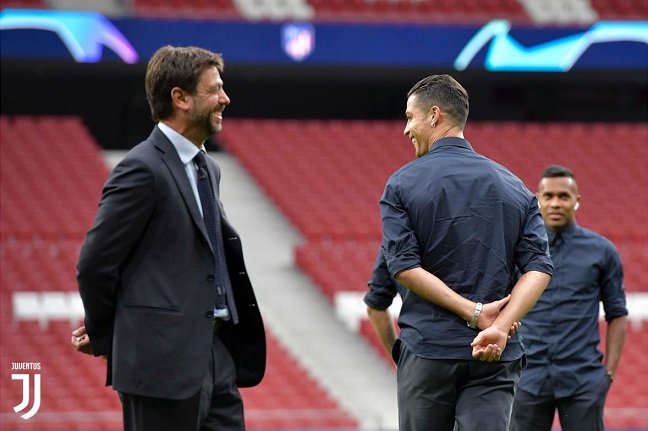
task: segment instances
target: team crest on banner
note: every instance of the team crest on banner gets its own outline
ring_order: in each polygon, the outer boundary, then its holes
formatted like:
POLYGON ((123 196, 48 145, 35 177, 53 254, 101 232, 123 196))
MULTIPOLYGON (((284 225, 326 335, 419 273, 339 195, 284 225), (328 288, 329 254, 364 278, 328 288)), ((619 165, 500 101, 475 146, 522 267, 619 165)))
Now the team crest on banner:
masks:
MULTIPOLYGON (((31 387, 30 382, 32 376, 33 378, 33 405, 29 410, 21 415, 22 419, 27 420, 33 417, 39 410, 41 402, 41 377, 40 373, 31 374, 25 373, 12 373, 11 376, 12 380, 22 380, 22 402, 13 408, 16 413, 20 413, 26 409, 29 405, 31 400, 30 389, 31 387)), ((12 362, 12 370, 41 370, 41 363, 12 362)))
POLYGON ((281 30, 282 46, 283 51, 291 58, 295 61, 299 62, 305 59, 313 52, 315 45, 315 31, 314 26, 309 23, 288 23, 283 25, 281 30))

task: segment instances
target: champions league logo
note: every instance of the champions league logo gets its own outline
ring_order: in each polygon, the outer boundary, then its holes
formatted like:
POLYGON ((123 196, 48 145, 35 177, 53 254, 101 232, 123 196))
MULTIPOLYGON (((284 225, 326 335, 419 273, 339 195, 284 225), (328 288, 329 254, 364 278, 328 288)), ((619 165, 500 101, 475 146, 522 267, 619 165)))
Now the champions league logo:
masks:
POLYGON ((312 24, 306 23, 289 23, 282 26, 281 31, 282 50, 291 58, 295 61, 299 62, 305 59, 313 52, 315 45, 315 30, 312 24))
POLYGON ((25 10, 14 9, 7 9, 0 11, 0 30, 29 29, 48 31, 55 33, 61 40, 76 61, 82 63, 95 63, 101 61, 103 46, 110 48, 125 62, 131 64, 136 63, 138 59, 137 53, 123 34, 106 18, 102 14, 92 11, 25 10))
MULTIPOLYGON (((11 378, 14 380, 22 380, 23 394, 21 403, 13 407, 13 408, 16 413, 20 413, 27 408, 31 400, 30 389, 30 374, 20 373, 12 373, 11 378)), ((33 404, 30 410, 20 416, 22 419, 27 420, 34 416, 39 411, 41 400, 41 374, 33 374, 33 400, 33 404)), ((13 363, 12 365, 12 370, 41 370, 41 363, 13 363)))
POLYGON ((490 71, 530 71, 563 72, 569 71, 591 45, 612 42, 634 42, 648 44, 648 22, 644 21, 633 22, 629 21, 620 22, 608 21, 599 22, 593 25, 586 31, 527 47, 523 45, 509 33, 512 27, 511 23, 505 20, 493 20, 480 29, 465 46, 457 57, 454 64, 457 70, 465 70, 476 55, 484 46, 488 45, 484 67, 490 71))

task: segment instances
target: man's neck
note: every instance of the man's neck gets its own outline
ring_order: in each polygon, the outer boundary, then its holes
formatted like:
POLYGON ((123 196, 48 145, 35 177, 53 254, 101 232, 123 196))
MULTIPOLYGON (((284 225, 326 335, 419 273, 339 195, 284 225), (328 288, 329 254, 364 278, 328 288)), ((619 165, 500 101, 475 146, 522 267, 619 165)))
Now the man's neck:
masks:
POLYGON ((438 132, 431 136, 430 143, 428 147, 428 151, 432 149, 433 145, 438 141, 444 138, 453 137, 457 138, 464 139, 463 130, 456 126, 451 126, 453 127, 442 129, 444 128, 439 128, 438 132))
POLYGON ((206 139, 199 137, 194 136, 191 130, 185 122, 179 121, 173 118, 169 118, 160 121, 173 130, 187 139, 199 149, 203 148, 204 143, 206 139))

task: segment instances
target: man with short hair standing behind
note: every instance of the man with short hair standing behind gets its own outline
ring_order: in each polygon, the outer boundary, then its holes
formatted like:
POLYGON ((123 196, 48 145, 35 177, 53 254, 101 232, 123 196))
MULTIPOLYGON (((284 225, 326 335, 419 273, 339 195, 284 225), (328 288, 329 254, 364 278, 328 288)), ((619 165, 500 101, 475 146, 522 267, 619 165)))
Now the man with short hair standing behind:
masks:
POLYGON ((86 235, 77 267, 77 279, 86 314, 85 326, 73 333, 72 344, 82 352, 105 356, 108 360, 108 384, 118 391, 123 405, 125 431, 241 431, 245 429, 242 398, 237 388, 259 384, 264 374, 266 353, 264 328, 251 284, 245 269, 240 239, 226 217, 219 196, 220 168, 205 152, 204 141, 222 129, 222 114, 231 101, 225 92, 221 76, 223 61, 220 55, 201 48, 164 46, 149 61, 146 76, 146 94, 156 126, 146 140, 133 148, 113 170, 105 185, 94 224, 86 235))
POLYGON ((622 264, 614 245, 604 237, 577 224, 574 216, 581 203, 575 174, 566 167, 553 165, 544 169, 537 194, 547 231, 554 268, 554 276, 540 299, 524 319, 520 331, 527 349, 528 367, 524 372, 515 398, 511 427, 515 431, 550 431, 557 408, 562 431, 600 431, 604 429, 603 414, 605 401, 618 366, 625 340, 628 314, 624 289, 622 264), (608 327, 607 332, 605 358, 599 348, 600 337, 598 318, 602 301, 608 327))
POLYGON ((467 91, 449 75, 434 75, 420 81, 408 92, 405 133, 412 141, 418 158, 399 169, 388 180, 380 204, 383 227, 382 246, 389 272, 409 290, 403 302, 399 319, 401 332, 394 351, 399 354, 397 375, 400 430, 406 431, 452 431, 456 422, 458 431, 502 431, 508 428, 514 395, 524 364, 524 350, 517 333, 508 341, 510 330, 535 303, 550 279, 552 272, 546 234, 535 197, 522 182, 505 168, 475 152, 463 135, 469 109, 467 91), (487 302, 501 311, 493 319, 481 311, 487 302), (517 265, 524 274, 516 284, 512 278, 517 265))

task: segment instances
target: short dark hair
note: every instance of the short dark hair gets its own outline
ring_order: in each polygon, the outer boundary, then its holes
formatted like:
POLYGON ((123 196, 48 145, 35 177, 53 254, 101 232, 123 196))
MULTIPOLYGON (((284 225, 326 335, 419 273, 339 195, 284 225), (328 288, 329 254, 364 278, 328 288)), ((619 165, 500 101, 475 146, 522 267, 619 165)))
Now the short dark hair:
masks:
POLYGON ((148 63, 145 80, 146 95, 150 107, 153 120, 157 121, 170 117, 173 112, 173 106, 171 100, 171 90, 175 87, 179 87, 195 95, 200 74, 210 67, 216 67, 221 73, 224 68, 224 63, 221 55, 198 47, 175 47, 168 45, 157 50, 148 63))
POLYGON ((446 74, 429 76, 416 83, 407 93, 407 97, 416 95, 419 106, 426 111, 435 105, 439 106, 448 116, 452 121, 463 129, 465 125, 469 112, 469 97, 467 92, 460 83, 450 76, 446 74))
POLYGON ((559 165, 555 164, 549 166, 545 168, 540 179, 545 178, 566 177, 571 178, 576 182, 576 178, 572 170, 566 167, 559 165))

